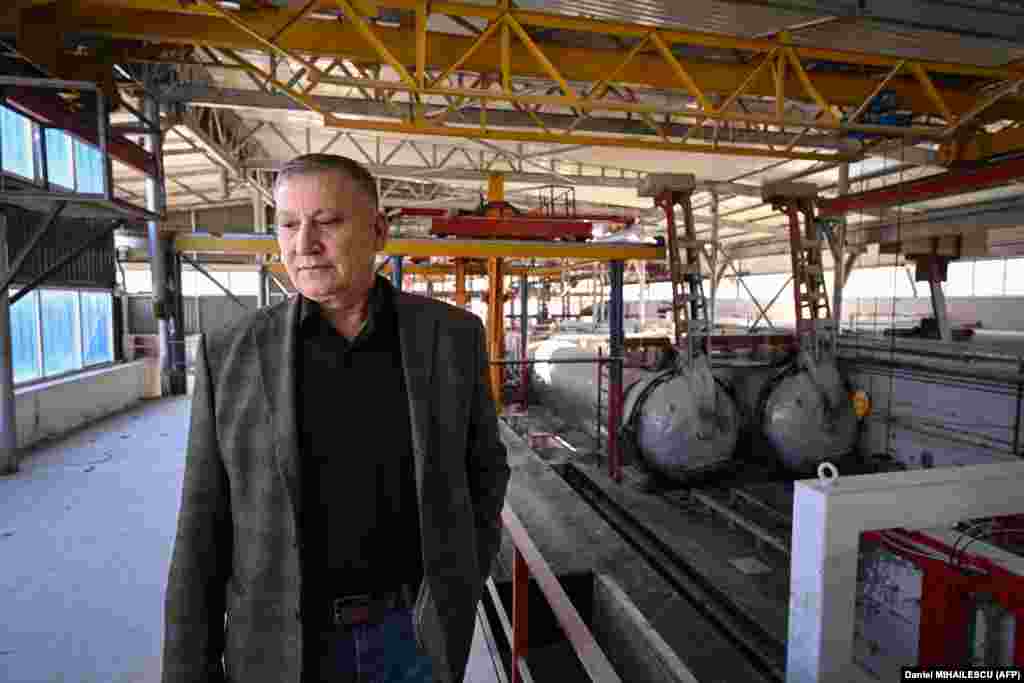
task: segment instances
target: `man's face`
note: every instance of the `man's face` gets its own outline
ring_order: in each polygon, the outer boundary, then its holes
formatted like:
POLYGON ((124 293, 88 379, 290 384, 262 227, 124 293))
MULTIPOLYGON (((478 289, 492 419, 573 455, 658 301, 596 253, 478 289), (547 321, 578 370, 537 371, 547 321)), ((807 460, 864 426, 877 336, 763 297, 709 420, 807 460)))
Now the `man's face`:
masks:
POLYGON ((291 281, 302 295, 314 301, 322 301, 331 297, 364 291, 373 284, 374 255, 384 248, 387 236, 387 226, 378 216, 370 198, 346 175, 340 172, 316 172, 290 177, 278 189, 276 196, 277 239, 284 264, 291 281))

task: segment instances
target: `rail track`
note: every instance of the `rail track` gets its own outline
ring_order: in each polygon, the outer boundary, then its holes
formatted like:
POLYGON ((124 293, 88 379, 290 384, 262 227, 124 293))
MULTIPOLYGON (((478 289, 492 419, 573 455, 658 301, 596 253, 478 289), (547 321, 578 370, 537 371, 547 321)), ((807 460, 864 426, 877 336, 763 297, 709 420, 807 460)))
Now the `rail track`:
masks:
MULTIPOLYGON (((763 626, 739 604, 694 567, 688 560, 670 547, 633 514, 613 499, 571 463, 553 466, 562 478, 632 547, 690 604, 747 659, 754 668, 762 672, 766 679, 780 683, 785 679, 786 644, 763 626)), ((690 498, 751 534, 757 544, 767 544, 779 552, 788 553, 788 537, 745 518, 738 510, 741 504, 734 494, 724 501, 720 497, 704 492, 691 492, 690 498)), ((682 505, 679 492, 661 496, 674 505, 682 505)), ((784 520, 778 519, 778 526, 784 525, 784 520)), ((748 493, 747 498, 757 498, 748 493)))

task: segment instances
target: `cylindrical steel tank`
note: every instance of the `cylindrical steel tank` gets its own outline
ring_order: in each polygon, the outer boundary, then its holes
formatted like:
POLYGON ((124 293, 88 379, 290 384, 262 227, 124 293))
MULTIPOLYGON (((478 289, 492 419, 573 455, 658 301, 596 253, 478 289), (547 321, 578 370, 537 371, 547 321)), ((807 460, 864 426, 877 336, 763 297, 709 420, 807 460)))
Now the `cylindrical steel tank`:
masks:
MULTIPOLYGON (((647 466, 670 478, 680 480, 697 473, 728 464, 732 459, 740 427, 736 407, 732 399, 714 379, 705 362, 679 374, 651 372, 624 367, 624 419, 630 420, 639 455, 647 466)), ((593 429, 597 402, 597 370, 594 364, 562 364, 541 362, 534 366, 535 381, 540 394, 564 418, 584 428, 593 429)), ((542 361, 595 357, 592 353, 581 348, 570 338, 555 337, 537 345, 531 355, 535 360, 542 361)))
POLYGON ((682 372, 647 373, 626 389, 624 404, 624 418, 633 417, 636 444, 643 459, 651 468, 672 479, 683 480, 698 473, 716 469, 731 464, 738 438, 740 426, 736 407, 732 399, 711 375, 710 368, 705 358, 682 372))
POLYGON ((857 420, 846 385, 839 373, 833 358, 823 354, 817 363, 807 353, 801 353, 795 362, 766 384, 760 411, 761 426, 765 436, 786 468, 795 472, 810 473, 823 461, 836 462, 855 448, 858 429, 857 420))

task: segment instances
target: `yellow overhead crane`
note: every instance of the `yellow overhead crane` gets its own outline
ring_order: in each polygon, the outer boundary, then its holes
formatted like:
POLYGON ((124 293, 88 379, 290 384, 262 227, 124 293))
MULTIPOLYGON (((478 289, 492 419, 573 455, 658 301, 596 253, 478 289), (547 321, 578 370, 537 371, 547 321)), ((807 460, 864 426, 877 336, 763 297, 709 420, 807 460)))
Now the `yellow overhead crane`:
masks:
POLYGON ((796 45, 784 34, 772 39, 747 39, 662 27, 583 18, 515 8, 506 0, 491 5, 417 0, 325 0, 306 3, 300 11, 243 4, 243 11, 227 10, 211 0, 81 0, 75 3, 32 2, 0 12, 0 25, 18 31, 20 49, 35 62, 60 66, 59 77, 72 78, 102 63, 137 60, 190 62, 195 58, 181 53, 182 44, 219 49, 220 66, 246 70, 304 107, 323 116, 325 125, 343 128, 527 142, 544 142, 837 161, 850 158, 850 153, 823 154, 800 147, 801 132, 784 148, 729 143, 725 133, 710 144, 689 141, 695 127, 712 122, 726 132, 731 124, 863 133, 952 144, 971 138, 980 124, 1003 119, 1024 121, 1024 66, 987 67, 920 60, 796 45), (582 118, 599 111, 639 114, 651 135, 591 134, 549 128, 535 115, 545 107, 570 108, 582 118), (394 106, 396 119, 343 118, 321 108, 311 96, 320 84, 354 85, 394 106), (861 119, 873 98, 884 90, 894 93, 903 109, 942 120, 940 125, 893 126, 865 123, 861 119), (555 29, 636 42, 621 49, 568 47, 530 36, 531 29, 555 29), (68 57, 58 39, 70 31, 151 43, 147 46, 115 43, 101 55, 68 57), (693 98, 695 105, 667 106, 609 96, 616 83, 678 91, 693 98), (485 120, 489 103, 517 103, 533 116, 536 129, 494 128, 485 120), (307 84, 283 83, 239 50, 273 54, 304 70, 307 84), (427 31, 431 13, 488 21, 477 37, 427 31), (725 49, 743 57, 735 63, 679 58, 672 48, 684 46, 725 49), (481 120, 448 125, 444 119, 468 99, 481 102, 481 120), (515 90, 513 78, 548 79, 559 94, 533 95, 515 90), (409 26, 383 26, 372 19, 381 7, 412 11, 409 26), (337 76, 340 60, 388 67, 371 76, 337 76), (740 96, 770 97, 776 102, 774 114, 739 110, 740 96), (787 100, 805 100, 820 108, 816 119, 792 117, 783 107, 787 100), (424 116, 427 97, 455 99, 439 116, 424 116), (807 70, 810 61, 824 61, 856 69, 807 70), (466 87, 453 76, 478 73, 478 87, 466 87), (695 123, 676 135, 668 124, 695 123), (323 11, 333 12, 344 21, 326 21, 323 11), (960 77, 961 84, 949 85, 944 76, 960 77), (494 89, 487 74, 500 75, 494 89), (589 83, 582 92, 569 83, 589 83))
MULTIPOLYGON (((663 261, 665 257, 664 247, 631 243, 589 243, 549 242, 518 240, 469 240, 414 238, 390 238, 381 254, 392 256, 470 258, 542 258, 555 259, 568 258, 595 261, 644 260, 663 261)), ((180 252, 214 253, 244 255, 280 255, 277 243, 273 236, 235 235, 214 236, 195 233, 177 233, 174 239, 176 249, 180 252)))

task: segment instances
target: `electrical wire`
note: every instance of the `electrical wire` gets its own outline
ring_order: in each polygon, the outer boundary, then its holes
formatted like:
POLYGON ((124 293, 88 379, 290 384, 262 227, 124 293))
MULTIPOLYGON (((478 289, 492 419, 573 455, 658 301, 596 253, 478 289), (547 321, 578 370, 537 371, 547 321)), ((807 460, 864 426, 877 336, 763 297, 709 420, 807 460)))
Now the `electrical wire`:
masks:
POLYGON ((915 546, 910 545, 910 541, 898 537, 894 537, 889 531, 882 531, 878 532, 887 546, 902 553, 913 555, 936 561, 942 562, 948 565, 952 566, 950 557, 934 552, 923 550, 915 546))
POLYGON ((958 568, 967 568, 962 564, 966 559, 967 548, 976 541, 987 539, 997 535, 1006 534, 1024 534, 1024 528, 997 528, 993 522, 992 527, 985 533, 971 537, 960 550, 958 564, 958 568))

